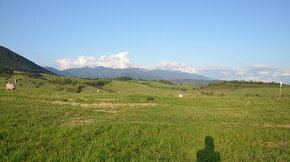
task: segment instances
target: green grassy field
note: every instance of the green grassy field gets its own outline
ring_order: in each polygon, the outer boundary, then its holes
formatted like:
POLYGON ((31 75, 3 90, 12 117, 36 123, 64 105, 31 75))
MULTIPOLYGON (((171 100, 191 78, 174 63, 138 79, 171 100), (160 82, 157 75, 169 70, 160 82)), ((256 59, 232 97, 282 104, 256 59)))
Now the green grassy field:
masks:
POLYGON ((41 78, 32 78, 18 74, 9 78, 1 77, 0 82, 1 86, 0 93, 0 161, 7 161, 101 161, 105 160, 118 161, 155 161, 159 160, 172 161, 197 161, 197 153, 205 150, 205 140, 208 135, 214 140, 209 154, 213 153, 220 154, 220 161, 290 161, 290 115, 290 87, 283 87, 283 98, 278 98, 279 88, 268 87, 260 88, 242 88, 233 90, 213 89, 197 89, 191 86, 168 85, 156 82, 142 81, 113 81, 100 88, 89 86, 82 87, 80 93, 76 93, 70 90, 91 80, 87 79, 71 78, 78 81, 75 85, 61 85, 53 83, 50 80, 56 77, 47 75, 41 78), (14 80, 14 78, 18 78, 18 85, 16 90, 10 91, 5 90, 5 82, 14 80), (153 97, 155 101, 147 101, 147 97, 153 97), (178 94, 183 94, 184 98, 179 98, 178 94))

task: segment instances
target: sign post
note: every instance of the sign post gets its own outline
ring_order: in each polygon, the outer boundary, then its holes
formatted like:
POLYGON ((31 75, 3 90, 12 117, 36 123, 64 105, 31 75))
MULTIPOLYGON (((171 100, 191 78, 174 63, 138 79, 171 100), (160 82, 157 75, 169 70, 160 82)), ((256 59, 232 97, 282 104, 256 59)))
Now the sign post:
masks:
POLYGON ((281 89, 283 84, 282 83, 281 81, 280 84, 280 99, 281 97, 281 89))

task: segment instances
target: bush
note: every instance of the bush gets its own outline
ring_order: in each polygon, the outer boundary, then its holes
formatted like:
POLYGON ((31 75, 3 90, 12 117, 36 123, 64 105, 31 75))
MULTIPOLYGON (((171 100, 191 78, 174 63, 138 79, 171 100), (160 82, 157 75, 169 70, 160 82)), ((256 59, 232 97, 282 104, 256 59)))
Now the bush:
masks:
POLYGON ((74 79, 73 81, 71 78, 60 77, 56 77, 58 78, 52 78, 47 81, 54 84, 65 85, 73 85, 73 86, 77 84, 78 82, 78 81, 74 79))
POLYGON ((142 82, 142 86, 143 85, 149 86, 151 84, 147 82, 142 82))
POLYGON ((60 91, 64 90, 64 88, 60 86, 57 86, 55 89, 55 90, 60 91))
POLYGON ((202 91, 201 94, 204 95, 213 96, 214 94, 214 92, 206 92, 202 91))
POLYGON ((111 81, 109 80, 97 79, 99 80, 88 81, 83 84, 94 87, 100 88, 107 84, 111 83, 111 81))
POLYGON ((154 81, 159 82, 164 84, 173 85, 175 84, 170 81, 166 80, 151 80, 154 81))
POLYGON ((0 76, 5 77, 7 77, 13 75, 13 70, 11 70, 7 68, 0 68, 0 76))
POLYGON ((82 85, 78 85, 76 86, 71 86, 66 88, 68 89, 65 89, 69 92, 80 93, 82 90, 82 88, 86 87, 82 85))
POLYGON ((127 76, 122 76, 114 78, 114 80, 118 80, 123 81, 133 80, 131 77, 127 76))
POLYGON ((268 83, 265 83, 261 81, 248 81, 240 80, 242 81, 236 80, 232 80, 234 81, 221 81, 213 82, 207 85, 207 87, 217 87, 230 88, 234 90, 234 89, 243 88, 252 88, 269 87, 275 87, 279 86, 279 83, 272 82, 268 83))
POLYGON ((62 99, 62 102, 68 102, 68 99, 62 99))
POLYGON ((32 78, 39 78, 44 79, 42 77, 44 76, 38 73, 37 73, 23 72, 19 74, 22 74, 20 75, 24 76, 32 78))

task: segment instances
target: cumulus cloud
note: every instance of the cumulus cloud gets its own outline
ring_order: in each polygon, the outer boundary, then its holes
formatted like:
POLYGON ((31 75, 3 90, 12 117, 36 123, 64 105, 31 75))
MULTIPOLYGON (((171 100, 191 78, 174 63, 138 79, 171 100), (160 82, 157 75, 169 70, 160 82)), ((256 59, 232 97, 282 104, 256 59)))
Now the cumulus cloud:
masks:
POLYGON ((205 66, 199 67, 197 68, 199 71, 203 71, 218 70, 228 70, 232 69, 232 67, 228 67, 221 65, 217 65, 213 66, 205 66))
POLYGON ((288 72, 280 74, 280 76, 290 77, 290 72, 288 72))
POLYGON ((61 70, 63 70, 71 68, 92 67, 96 67, 100 66, 112 68, 120 68, 122 69, 131 67, 135 68, 156 69, 168 70, 172 70, 191 73, 195 73, 197 72, 194 68, 187 64, 167 61, 163 61, 156 65, 152 65, 147 67, 145 67, 139 64, 133 63, 132 63, 128 57, 129 52, 121 52, 121 53, 110 55, 105 55, 101 56, 98 60, 96 57, 90 56, 81 56, 76 60, 75 60, 71 58, 55 60, 56 64, 60 67, 61 70))
POLYGON ((261 72, 257 72, 261 75, 266 75, 270 73, 267 71, 259 71, 261 72))
POLYGON ((183 63, 180 64, 176 62, 163 61, 158 64, 152 66, 148 68, 151 69, 155 69, 168 70, 172 70, 184 72, 193 73, 197 73, 196 69, 187 64, 183 63))
POLYGON ((257 68, 266 68, 270 66, 267 65, 255 64, 250 67, 257 68))
POLYGON ((137 66, 137 63, 136 65, 131 62, 128 57, 129 52, 122 52, 117 54, 111 55, 110 56, 104 55, 102 56, 98 59, 92 56, 81 56, 76 60, 74 60, 71 58, 57 60, 55 61, 57 64, 62 70, 72 68, 91 67, 95 67, 100 66, 114 68, 121 68, 121 69, 130 67, 137 66))
POLYGON ((220 72, 224 75, 230 75, 230 72, 220 72))
POLYGON ((239 71, 241 72, 237 72, 236 75, 243 75, 247 74, 243 71, 239 71))

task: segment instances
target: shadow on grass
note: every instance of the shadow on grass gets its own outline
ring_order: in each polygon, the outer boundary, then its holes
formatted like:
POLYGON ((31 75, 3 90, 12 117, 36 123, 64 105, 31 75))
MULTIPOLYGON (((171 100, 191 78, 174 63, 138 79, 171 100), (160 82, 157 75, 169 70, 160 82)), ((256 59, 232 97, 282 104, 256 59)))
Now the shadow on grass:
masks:
POLYGON ((206 136, 205 139, 205 148, 201 150, 198 150, 196 155, 197 157, 197 162, 220 162, 220 154, 219 152, 215 152, 214 149, 214 141, 212 137, 210 136, 206 136))

